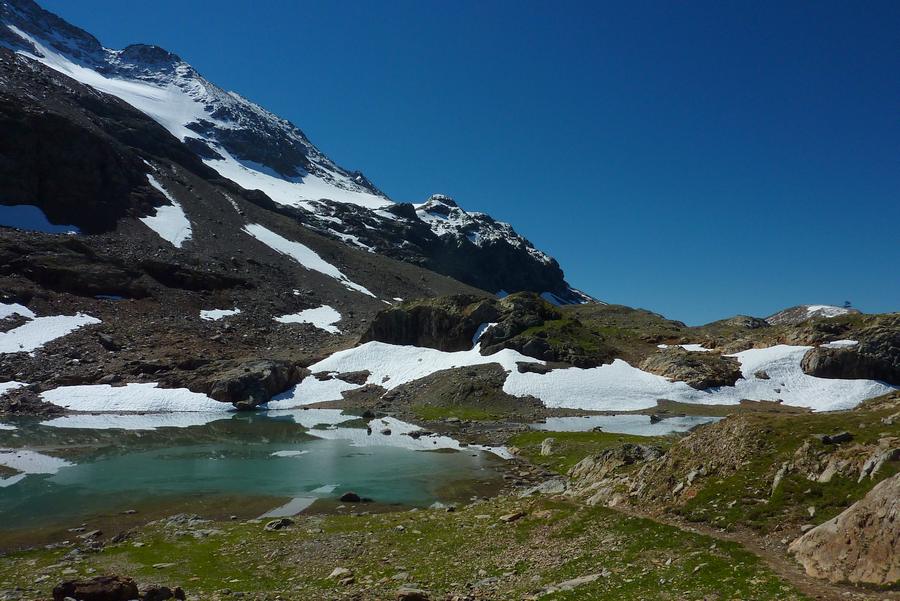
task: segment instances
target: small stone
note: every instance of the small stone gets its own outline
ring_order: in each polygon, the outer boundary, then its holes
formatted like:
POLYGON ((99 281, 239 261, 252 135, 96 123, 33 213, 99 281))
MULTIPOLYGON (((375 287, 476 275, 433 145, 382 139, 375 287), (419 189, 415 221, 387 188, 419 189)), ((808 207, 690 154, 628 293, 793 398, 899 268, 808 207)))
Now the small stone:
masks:
POLYGON ((397 590, 396 597, 396 601, 429 601, 429 594, 426 590, 403 587, 397 590))
POLYGON ((328 577, 330 579, 340 579, 345 578, 352 575, 352 571, 350 569, 342 567, 335 567, 328 577))
POLYGON ((342 502, 349 503, 357 503, 361 501, 360 496, 356 493, 351 491, 347 491, 338 499, 342 502))
POLYGON ((275 531, 284 529, 294 524, 294 520, 284 517, 269 522, 263 527, 267 531, 275 531))
POLYGON ((526 515, 526 513, 521 511, 517 511, 512 513, 501 516, 499 519, 501 522, 508 523, 516 521, 520 519, 526 515))

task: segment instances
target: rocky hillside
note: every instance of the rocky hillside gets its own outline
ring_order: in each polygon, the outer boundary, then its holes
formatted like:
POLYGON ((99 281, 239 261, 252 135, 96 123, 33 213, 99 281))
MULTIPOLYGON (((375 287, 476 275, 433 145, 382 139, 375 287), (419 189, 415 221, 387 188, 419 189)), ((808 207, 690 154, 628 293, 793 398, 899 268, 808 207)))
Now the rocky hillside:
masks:
MULTIPOLYGON (((172 136, 168 140, 158 131, 159 144, 178 147, 178 153, 192 155, 195 163, 245 189, 256 191, 255 200, 323 235, 360 249, 405 261, 454 278, 491 293, 526 290, 542 293, 560 304, 593 300, 569 286, 557 262, 537 249, 510 226, 480 213, 467 213, 446 196, 436 195, 421 204, 394 203, 360 172, 344 169, 322 153, 295 125, 232 92, 226 92, 202 76, 183 59, 157 46, 138 44, 119 50, 105 49, 95 37, 37 6, 32 0, 6 0, 0 4, 0 45, 94 89, 95 103, 107 104, 115 96, 155 121, 172 136)), ((95 167, 110 157, 83 155, 81 169, 64 160, 59 174, 48 168, 50 157, 6 151, 8 169, 22 169, 30 176, 19 182, 5 177, 0 192, 0 205, 37 205, 52 222, 73 225, 90 234, 116 230, 117 219, 125 215, 134 189, 143 179, 140 166, 113 165, 114 179, 110 181, 95 167), (102 206, 102 211, 79 211, 85 204, 102 206), (99 197, 93 194, 101 181, 104 186, 99 197)), ((19 123, 37 139, 51 142, 53 150, 41 149, 42 154, 55 153, 57 159, 71 156, 67 133, 35 116, 32 121, 19 123)), ((110 114, 97 127, 129 130, 119 116, 110 114)), ((7 73, 5 89, 20 87, 15 73, 7 73)), ((14 105, 5 109, 12 114, 22 107, 14 105)))

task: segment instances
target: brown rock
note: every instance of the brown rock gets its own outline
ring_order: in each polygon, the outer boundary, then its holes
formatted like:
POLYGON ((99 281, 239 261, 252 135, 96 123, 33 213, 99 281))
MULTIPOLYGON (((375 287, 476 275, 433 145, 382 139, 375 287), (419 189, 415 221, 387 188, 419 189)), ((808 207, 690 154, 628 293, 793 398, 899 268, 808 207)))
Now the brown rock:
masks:
POLYGON ((62 601, 67 597, 76 599, 80 601, 127 601, 138 598, 139 594, 137 586, 132 579, 113 575, 111 576, 100 576, 87 580, 76 580, 63 582, 55 587, 52 592, 54 601, 62 601))
POLYGON ((831 520, 822 524, 806 533, 791 544, 789 550, 804 567, 808 575, 836 582, 845 582, 885 587, 900 584, 900 479, 900 473, 879 483, 865 497, 831 520))

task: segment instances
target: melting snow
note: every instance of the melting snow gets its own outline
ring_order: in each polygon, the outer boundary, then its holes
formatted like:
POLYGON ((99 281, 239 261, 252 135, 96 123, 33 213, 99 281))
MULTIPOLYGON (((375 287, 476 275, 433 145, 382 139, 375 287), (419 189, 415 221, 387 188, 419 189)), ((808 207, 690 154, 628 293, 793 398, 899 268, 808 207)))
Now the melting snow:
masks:
POLYGON ((335 378, 324 380, 319 380, 312 376, 307 376, 298 384, 289 390, 272 398, 267 407, 271 409, 286 409, 328 401, 342 400, 342 392, 356 389, 361 386, 335 378))
POLYGON ((241 313, 240 309, 235 308, 233 309, 224 309, 202 310, 200 312, 200 317, 202 320, 215 321, 231 316, 236 315, 241 313))
POLYGON ((152 175, 148 174, 147 177, 150 184, 167 198, 171 204, 157 207, 154 215, 140 218, 141 221, 165 240, 179 248, 192 236, 191 226, 181 206, 152 175))
POLYGON ((816 378, 803 373, 800 364, 802 357, 812 347, 778 345, 764 349, 752 349, 733 355, 740 361, 743 377, 735 385, 697 391, 683 382, 671 382, 665 378, 642 371, 621 360, 616 360, 611 364, 589 369, 571 368, 556 370, 543 374, 511 372, 504 386, 504 392, 515 395, 531 394, 541 399, 547 406, 602 410, 636 410, 655 406, 657 398, 699 404, 738 404, 742 399, 757 400, 782 400, 786 404, 805 407, 818 411, 826 411, 852 408, 864 400, 890 392, 894 388, 873 380, 848 380, 816 378), (761 380, 752 375, 761 370, 765 370, 771 379, 761 380))
POLYGON ((852 340, 839 340, 819 345, 825 348, 847 348, 852 347, 858 345, 858 341, 852 340))
POLYGON ((73 316, 56 316, 34 317, 33 313, 20 305, 0 305, 0 312, 6 312, 4 317, 16 313, 32 319, 28 322, 7 332, 0 332, 0 353, 32 352, 52 341, 68 334, 86 325, 101 323, 99 319, 80 313, 73 316))
POLYGON ((0 320, 15 315, 19 315, 28 319, 32 319, 36 317, 32 311, 23 305, 15 303, 9 304, 0 303, 0 320))
MULTIPOLYGON (((703 348, 702 344, 684 344, 676 345, 688 351, 697 352, 711 352, 712 349, 703 348)), ((660 344, 656 346, 661 349, 665 349, 669 348, 669 345, 665 344, 660 344)))
POLYGON ((279 253, 287 255, 308 269, 322 273, 337 280, 349 289, 374 297, 376 296, 364 287, 351 281, 348 277, 335 267, 321 258, 316 252, 304 245, 287 239, 258 224, 249 224, 244 227, 244 231, 279 253))
POLYGON ((41 396, 46 401, 74 411, 99 412, 121 412, 125 411, 144 412, 224 412, 232 409, 232 405, 214 400, 201 393, 196 393, 184 388, 168 389, 158 388, 158 383, 130 383, 123 386, 99 385, 84 385, 60 387, 46 391, 41 396))
POLYGON ((287 324, 292 323, 306 323, 311 324, 318 328, 333 334, 340 333, 340 331, 334 324, 341 320, 341 316, 339 312, 327 305, 304 310, 294 314, 282 315, 273 319, 278 322, 287 324))
POLYGON ((851 312, 849 309, 841 307, 825 305, 808 305, 806 308, 807 316, 811 317, 813 316, 817 316, 829 318, 847 314, 851 312))

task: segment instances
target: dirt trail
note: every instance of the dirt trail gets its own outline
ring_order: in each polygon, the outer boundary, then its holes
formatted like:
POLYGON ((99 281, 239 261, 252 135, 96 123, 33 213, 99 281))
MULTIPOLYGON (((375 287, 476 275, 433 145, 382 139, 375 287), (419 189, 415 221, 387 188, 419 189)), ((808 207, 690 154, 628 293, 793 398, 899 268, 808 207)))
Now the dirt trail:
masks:
POLYGON ((788 546, 746 530, 728 532, 701 524, 678 519, 668 516, 650 514, 638 511, 632 508, 614 507, 613 509, 627 515, 645 518, 689 532, 706 535, 718 540, 738 543, 764 561, 768 568, 809 597, 829 601, 889 601, 900 600, 900 591, 884 591, 831 583, 807 576, 801 565, 786 552, 788 546))

